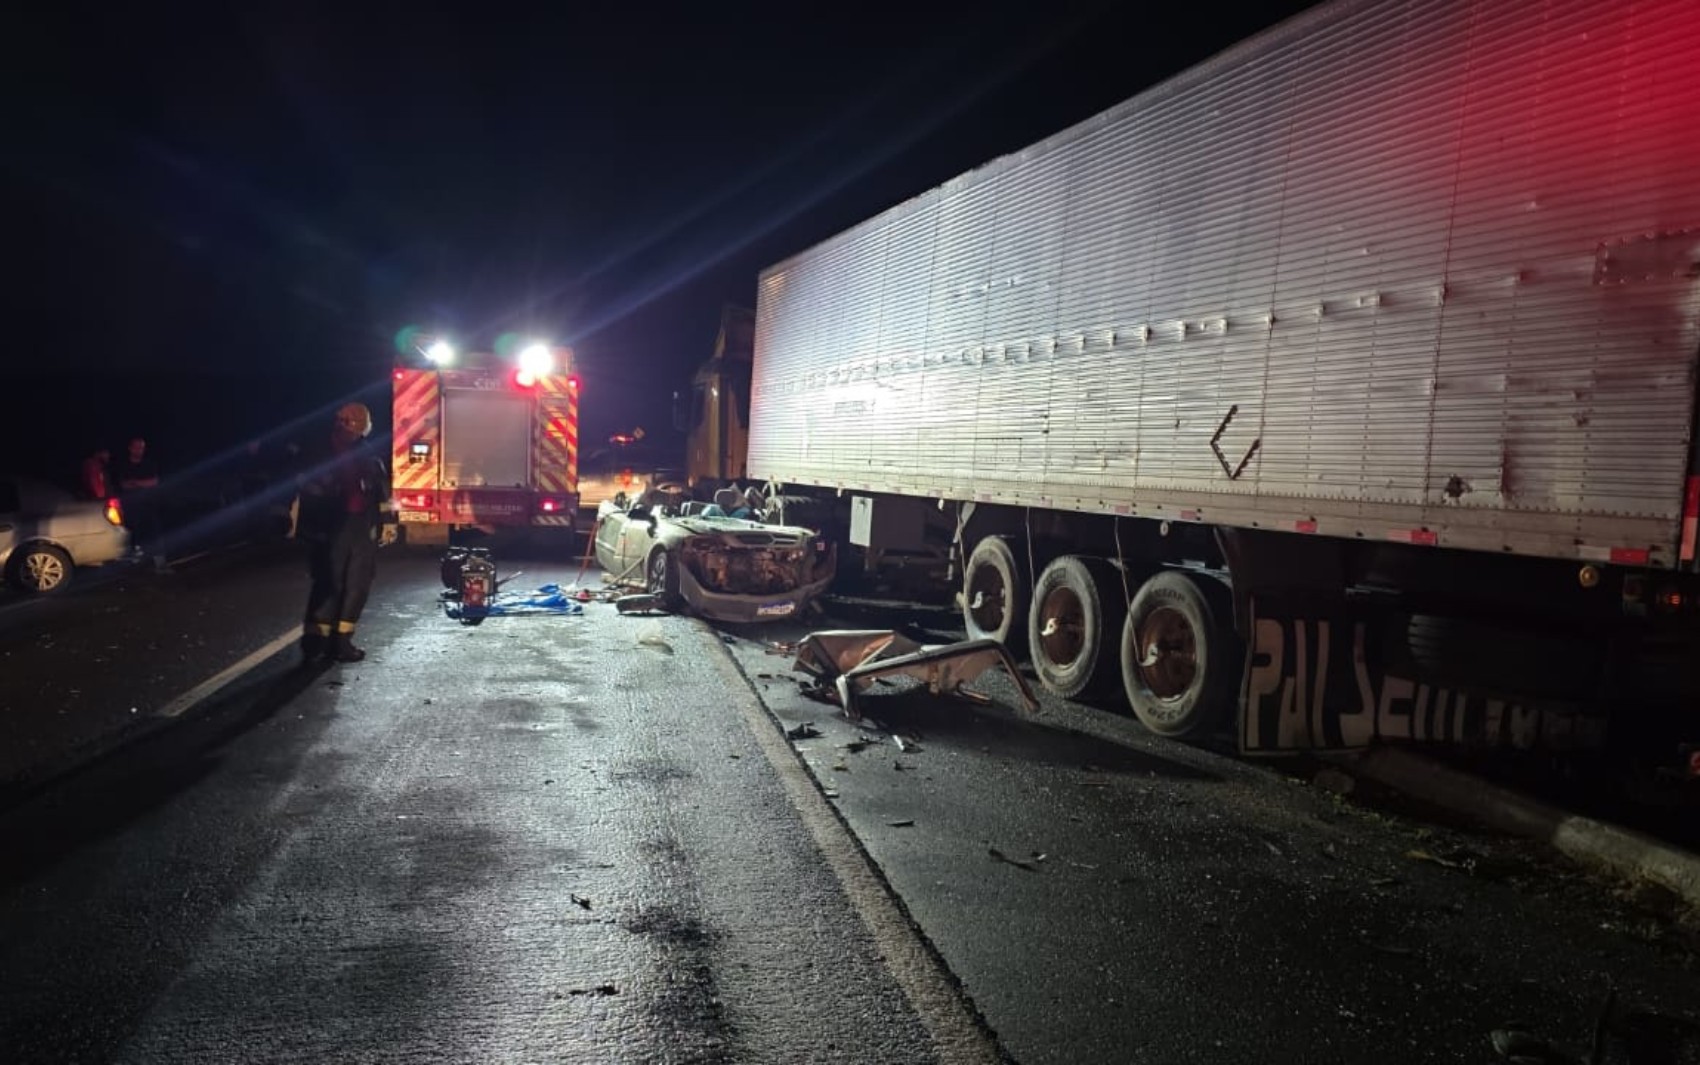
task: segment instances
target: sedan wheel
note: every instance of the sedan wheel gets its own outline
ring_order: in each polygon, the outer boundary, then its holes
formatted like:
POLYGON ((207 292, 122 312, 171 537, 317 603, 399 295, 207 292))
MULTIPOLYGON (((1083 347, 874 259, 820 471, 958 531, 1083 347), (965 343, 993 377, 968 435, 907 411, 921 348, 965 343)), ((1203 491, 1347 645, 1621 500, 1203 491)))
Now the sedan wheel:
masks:
POLYGON ((68 583, 73 567, 70 557, 62 550, 50 545, 32 545, 21 550, 14 563, 13 578, 19 588, 32 594, 49 594, 62 588, 68 583))
POLYGON ((678 579, 674 573, 671 559, 667 549, 656 547, 649 556, 646 568, 646 590, 657 597, 664 609, 676 610, 679 605, 678 579))

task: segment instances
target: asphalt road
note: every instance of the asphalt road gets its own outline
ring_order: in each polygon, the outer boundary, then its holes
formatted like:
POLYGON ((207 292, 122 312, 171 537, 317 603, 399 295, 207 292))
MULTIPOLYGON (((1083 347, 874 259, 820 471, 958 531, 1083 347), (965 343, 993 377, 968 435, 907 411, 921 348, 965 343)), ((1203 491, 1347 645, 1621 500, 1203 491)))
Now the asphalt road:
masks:
MULTIPOLYGON (((802 628, 719 633, 691 619, 623 617, 596 603, 582 617, 504 618, 462 627, 441 615, 434 558, 388 554, 363 636, 373 656, 360 666, 300 671, 285 650, 172 720, 182 694, 292 629, 304 580, 290 552, 228 555, 162 580, 142 574, 45 604, 0 605, 0 719, 8 782, 0 831, 0 1056, 13 1061, 890 1061, 1494 1061, 1491 1032, 1513 1025, 1585 1050, 1610 986, 1609 1061, 1700 1061, 1700 968, 1689 939, 1656 914, 1658 899, 1627 898, 1528 847, 1342 800, 1277 769, 1155 739, 1115 712, 1047 701, 1037 718, 1015 711, 1005 682, 987 680, 990 707, 876 688, 861 727, 800 694, 788 657, 768 652, 802 628), (783 731, 807 721, 821 735, 788 742, 783 731)), ((572 578, 570 569, 522 561, 521 585, 572 578)), ((910 613, 845 619, 861 625, 950 619, 910 613)))

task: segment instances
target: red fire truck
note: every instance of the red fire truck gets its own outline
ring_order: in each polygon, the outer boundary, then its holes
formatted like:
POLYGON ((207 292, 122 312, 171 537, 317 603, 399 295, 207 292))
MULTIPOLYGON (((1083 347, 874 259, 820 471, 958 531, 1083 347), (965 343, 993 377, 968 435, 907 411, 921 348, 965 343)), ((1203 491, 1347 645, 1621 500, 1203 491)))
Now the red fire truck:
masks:
POLYGON ((578 381, 570 349, 535 343, 522 349, 515 361, 481 353, 460 359, 441 341, 420 348, 419 362, 396 366, 393 375, 393 498, 408 541, 444 544, 452 527, 476 526, 489 531, 523 529, 558 530, 560 538, 571 539, 578 502, 578 381))

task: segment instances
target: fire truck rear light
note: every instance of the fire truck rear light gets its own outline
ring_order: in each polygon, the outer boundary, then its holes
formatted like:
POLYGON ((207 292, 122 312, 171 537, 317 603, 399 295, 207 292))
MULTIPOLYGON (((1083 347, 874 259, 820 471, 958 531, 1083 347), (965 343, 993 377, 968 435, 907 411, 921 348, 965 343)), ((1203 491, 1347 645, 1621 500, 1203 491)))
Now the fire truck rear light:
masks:
POLYGON ((554 513, 561 509, 562 505, 560 501, 552 498, 541 498, 538 502, 538 509, 545 513, 554 513))
POLYGON ((104 510, 104 517, 111 525, 121 527, 123 523, 123 513, 121 503, 117 497, 106 499, 104 510))
POLYGON ((524 370, 519 370, 514 373, 512 377, 512 381, 515 386, 522 389, 531 389, 536 383, 536 375, 524 370))
POLYGON ((567 382, 568 388, 573 391, 577 391, 580 386, 580 381, 577 375, 568 376, 567 382))
POLYGON ((418 491, 407 493, 402 493, 398 498, 399 504, 406 509, 419 510, 428 510, 434 506, 434 493, 427 491, 418 491))
POLYGON ((1676 588, 1667 587, 1660 590, 1657 595, 1655 603, 1658 609, 1667 612, 1674 612, 1680 610, 1684 601, 1682 593, 1676 588))

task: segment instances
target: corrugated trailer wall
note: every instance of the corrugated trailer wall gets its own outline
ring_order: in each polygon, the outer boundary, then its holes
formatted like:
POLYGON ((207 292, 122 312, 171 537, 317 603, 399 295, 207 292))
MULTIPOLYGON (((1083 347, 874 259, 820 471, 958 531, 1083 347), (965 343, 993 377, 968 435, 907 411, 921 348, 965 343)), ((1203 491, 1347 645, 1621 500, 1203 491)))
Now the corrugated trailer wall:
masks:
POLYGON ((1132 513, 1531 554, 1675 563, 1700 348, 1700 4, 1693 0, 1413 1, 1339 3, 1314 10, 1038 145, 962 176, 764 272, 759 290, 750 470, 762 479, 1112 513, 1132 513))

